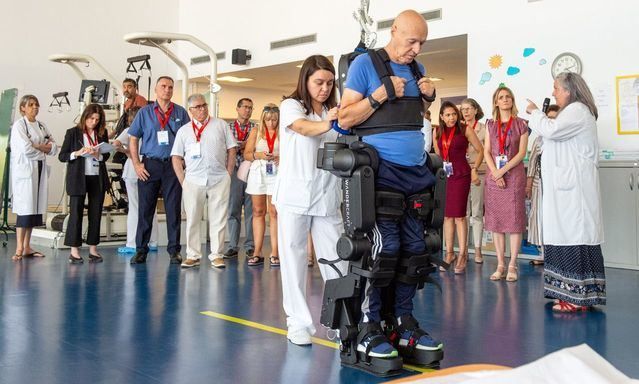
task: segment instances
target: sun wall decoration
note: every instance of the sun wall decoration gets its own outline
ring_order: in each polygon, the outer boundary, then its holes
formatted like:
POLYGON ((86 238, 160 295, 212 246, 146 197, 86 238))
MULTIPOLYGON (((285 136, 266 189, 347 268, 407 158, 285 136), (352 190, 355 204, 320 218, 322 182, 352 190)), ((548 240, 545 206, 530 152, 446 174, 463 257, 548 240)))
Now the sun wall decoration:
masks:
POLYGON ((502 56, 500 55, 493 55, 493 56, 489 58, 489 65, 491 69, 496 69, 500 67, 502 65, 503 61, 502 56))

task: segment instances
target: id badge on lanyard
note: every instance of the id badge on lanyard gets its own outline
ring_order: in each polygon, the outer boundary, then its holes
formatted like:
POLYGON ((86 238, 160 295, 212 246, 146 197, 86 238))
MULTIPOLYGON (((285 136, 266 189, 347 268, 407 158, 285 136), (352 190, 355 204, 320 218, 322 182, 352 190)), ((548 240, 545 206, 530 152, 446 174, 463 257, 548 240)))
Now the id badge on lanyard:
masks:
POLYGON ((445 130, 442 134, 442 152, 444 160, 443 163, 443 168, 445 172, 447 177, 453 176, 453 166, 451 161, 449 161, 449 153, 455 133, 455 127, 451 127, 448 136, 445 135, 445 130))
POLYGON ((266 175, 271 176, 275 176, 277 173, 277 166, 274 162, 270 161, 266 163, 266 175))
POLYGON ((508 161, 508 157, 505 155, 500 155, 495 157, 495 164, 498 170, 504 167, 508 161))
POLYGON ((98 169, 99 167, 99 160, 93 157, 91 157, 92 162, 92 166, 94 169, 98 169))
POLYGON ((445 172, 447 177, 449 177, 453 175, 453 167, 452 162, 443 161, 443 168, 445 172))
POLYGON ((190 149, 191 158, 196 159, 201 158, 201 143, 199 142, 194 142, 196 143, 192 143, 190 149))
POLYGON ((162 131, 158 131, 157 134, 158 144, 161 146, 168 146, 169 144, 169 134, 168 130, 160 130, 162 131))
POLYGON ((508 120, 505 131, 502 132, 501 126, 498 119, 497 122, 498 138, 500 155, 496 156, 495 161, 496 168, 500 169, 504 167, 508 161, 507 155, 505 154, 506 150, 506 141, 511 132, 511 126, 513 122, 513 118, 512 117, 508 120))

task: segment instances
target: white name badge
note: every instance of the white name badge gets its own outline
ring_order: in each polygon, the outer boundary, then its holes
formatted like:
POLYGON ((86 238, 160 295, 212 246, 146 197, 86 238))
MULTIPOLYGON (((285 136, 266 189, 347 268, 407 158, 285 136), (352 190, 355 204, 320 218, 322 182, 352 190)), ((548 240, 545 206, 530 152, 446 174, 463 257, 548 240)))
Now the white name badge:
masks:
POLYGON ((163 131, 159 131, 157 132, 158 144, 161 146, 165 146, 169 145, 169 136, 168 131, 164 130, 163 131))
POLYGON ((448 162, 444 161, 443 164, 443 168, 445 172, 447 177, 449 177, 453 175, 453 167, 452 162, 448 162))
POLYGON ((499 155, 501 156, 496 156, 495 161, 495 162, 497 169, 500 169, 504 167, 508 161, 508 159, 506 155, 499 155))
POLYGON ((99 166, 99 160, 93 157, 91 158, 92 160, 92 167, 94 168, 98 168, 99 166))
POLYGON ((277 173, 277 167, 275 163, 270 161, 266 163, 266 174, 269 176, 275 176, 277 173))
POLYGON ((201 143, 197 142, 191 144, 189 149, 188 151, 191 157, 191 158, 196 159, 201 157, 201 143))

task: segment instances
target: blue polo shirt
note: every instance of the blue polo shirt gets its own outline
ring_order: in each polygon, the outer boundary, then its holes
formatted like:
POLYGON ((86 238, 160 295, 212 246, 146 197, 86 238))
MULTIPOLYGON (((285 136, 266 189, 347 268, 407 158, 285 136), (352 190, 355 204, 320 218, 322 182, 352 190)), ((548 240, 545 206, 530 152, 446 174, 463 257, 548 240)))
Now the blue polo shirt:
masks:
POLYGON ((170 158, 172 148, 175 140, 175 136, 180 127, 189 122, 190 119, 185 109, 178 105, 173 103, 173 109, 168 122, 164 129, 169 132, 169 145, 159 145, 158 141, 157 132, 161 131, 161 126, 154 109, 158 108, 162 114, 157 101, 152 104, 147 105, 139 110, 128 132, 132 136, 139 138, 142 142, 140 154, 147 157, 166 159, 170 158))
MULTIPOLYGON (((364 142, 374 147, 382 159, 404 166, 410 166, 423 165, 426 160, 424 148, 424 135, 420 130, 414 131, 402 131, 381 133, 363 137, 364 142)), ((374 68, 370 55, 366 53, 356 57, 349 68, 345 88, 351 89, 361 94, 366 98, 382 84, 374 68)), ((404 91, 405 96, 420 96, 420 92, 409 66, 395 63, 391 61, 391 68, 396 76, 407 79, 404 91)), ((418 62, 421 71, 425 74, 424 67, 418 62)))

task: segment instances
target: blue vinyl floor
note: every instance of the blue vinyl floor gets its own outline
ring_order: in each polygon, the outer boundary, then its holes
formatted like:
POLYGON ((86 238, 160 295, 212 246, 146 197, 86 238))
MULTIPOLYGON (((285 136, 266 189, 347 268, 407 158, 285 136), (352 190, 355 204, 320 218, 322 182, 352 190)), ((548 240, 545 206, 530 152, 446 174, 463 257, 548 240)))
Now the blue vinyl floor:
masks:
MULTIPOLYGON (((282 306, 280 270, 267 266, 247 267, 243 253, 238 259, 227 261, 227 270, 215 270, 206 265, 188 271, 169 265, 166 252, 151 253, 146 265, 130 266, 127 257, 118 255, 115 247, 99 248, 106 261, 101 264, 67 265, 68 251, 44 250, 47 258, 10 261, 15 242, 12 238, 7 248, 0 249, 0 383, 373 383, 384 381, 356 370, 340 367, 338 352, 328 346, 297 347, 280 334, 201 314, 210 311, 281 329, 287 328, 282 306)), ((491 282, 488 278, 496 266, 496 259, 488 256, 484 265, 470 264, 466 275, 440 274, 443 294, 431 286, 417 293, 415 315, 426 329, 444 341, 446 354, 442 367, 479 363, 518 366, 565 347, 586 343, 628 376, 639 378, 639 271, 607 269, 608 305, 594 312, 566 315, 553 314, 542 296, 541 269, 520 261, 520 279, 517 283, 491 282)), ((308 284, 308 296, 317 324, 322 295, 321 276, 315 266, 308 284)), ((321 328, 316 337, 326 338, 321 328)))

